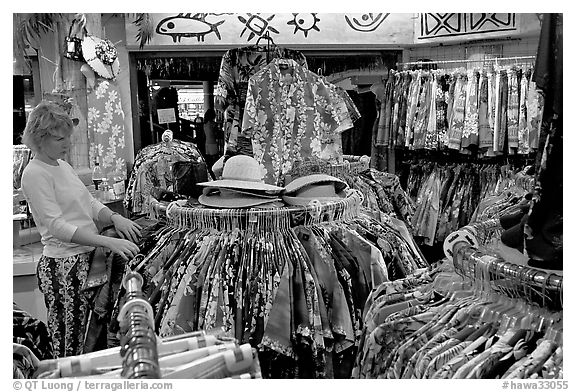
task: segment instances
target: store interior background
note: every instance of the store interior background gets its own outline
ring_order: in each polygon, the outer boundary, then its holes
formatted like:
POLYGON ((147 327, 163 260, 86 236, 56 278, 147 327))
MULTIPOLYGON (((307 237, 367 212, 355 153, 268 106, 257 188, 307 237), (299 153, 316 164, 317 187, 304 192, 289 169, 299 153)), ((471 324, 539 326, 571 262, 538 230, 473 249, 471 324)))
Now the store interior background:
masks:
MULTIPOLYGON (((124 122, 128 173, 138 151, 147 145, 159 143, 161 133, 169 127, 178 139, 196 141, 196 128, 207 109, 214 107, 213 91, 218 78, 222 55, 233 46, 210 47, 189 45, 167 47, 162 50, 145 46, 141 49, 127 45, 126 16, 122 14, 99 14, 89 20, 89 28, 115 44, 121 65, 116 81, 120 91, 124 122), (177 122, 168 125, 159 123, 156 108, 176 108, 177 122)), ((396 63, 426 60, 479 60, 494 57, 534 56, 538 48, 539 31, 535 29, 525 34, 495 39, 475 37, 454 41, 423 43, 408 45, 383 45, 379 48, 368 47, 350 48, 292 47, 303 52, 307 59, 309 68, 346 89, 356 104, 362 116, 343 142, 344 154, 371 156, 372 127, 376 114, 375 96, 369 87, 387 77, 390 69, 396 68, 396 63)), ((13 83, 13 144, 20 144, 20 135, 25 125, 27 114, 42 98, 45 93, 60 88, 85 94, 86 85, 83 75, 77 71, 74 78, 64 81, 67 86, 56 86, 53 76, 55 71, 54 61, 60 48, 54 44, 54 34, 47 33, 42 38, 42 53, 30 50, 31 68, 24 67, 19 61, 14 62, 13 83)), ((15 245, 14 300, 41 320, 46 318, 42 295, 36 287, 34 266, 41 251, 37 231, 19 221, 14 227, 15 245), (21 257, 24 262, 18 263, 15 256, 21 257)), ((90 184, 91 165, 85 118, 74 133, 70 160, 85 183, 90 184)), ((77 67, 77 64, 62 63, 63 67, 77 67)), ((86 102, 79 100, 80 109, 85 109, 86 102)), ((447 65, 442 68, 461 67, 461 64, 447 65)), ((59 29, 57 34, 65 34, 67 29, 59 29)), ((394 173, 394 165, 385 168, 394 173)), ((64 36, 56 38, 63 42, 64 36)))

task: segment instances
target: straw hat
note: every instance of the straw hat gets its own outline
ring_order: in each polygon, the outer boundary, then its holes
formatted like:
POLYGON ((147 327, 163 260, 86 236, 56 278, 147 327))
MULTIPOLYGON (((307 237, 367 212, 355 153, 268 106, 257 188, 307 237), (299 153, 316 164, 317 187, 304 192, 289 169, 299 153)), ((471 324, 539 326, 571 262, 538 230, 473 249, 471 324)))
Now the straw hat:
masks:
POLYGON ((263 176, 258 162, 252 157, 244 155, 237 155, 228 159, 224 166, 221 180, 198 183, 197 185, 206 186, 213 188, 223 188, 241 190, 246 190, 254 192, 260 192, 270 194, 279 194, 285 189, 274 185, 270 185, 263 182, 263 176))
POLYGON ((297 178, 286 186, 283 199, 287 204, 294 205, 307 205, 314 200, 318 200, 320 203, 338 201, 346 197, 346 192, 347 184, 343 181, 335 177, 323 174, 313 174, 311 175, 297 178))
POLYGON ((232 209, 242 208, 246 208, 265 205, 265 204, 278 202, 281 200, 277 197, 265 197, 253 196, 243 192, 239 192, 232 189, 218 188, 208 187, 204 189, 203 194, 199 196, 198 200, 200 204, 208 207, 232 209))
POLYGON ((87 34, 82 41, 82 50, 84 59, 93 70, 101 76, 108 79, 113 79, 118 75, 120 67, 116 48, 111 41, 87 34))

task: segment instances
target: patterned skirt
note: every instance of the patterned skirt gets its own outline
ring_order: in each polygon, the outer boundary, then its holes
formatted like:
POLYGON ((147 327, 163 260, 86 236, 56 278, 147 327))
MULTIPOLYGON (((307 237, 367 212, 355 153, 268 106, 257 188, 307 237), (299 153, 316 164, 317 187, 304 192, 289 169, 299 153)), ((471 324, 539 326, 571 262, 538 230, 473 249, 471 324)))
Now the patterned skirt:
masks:
POLYGON ((48 315, 47 320, 53 344, 55 358, 82 354, 88 313, 89 309, 88 302, 85 296, 81 294, 81 289, 87 280, 92 252, 88 252, 64 258, 54 258, 42 256, 39 261, 37 268, 38 285, 44 297, 48 315))

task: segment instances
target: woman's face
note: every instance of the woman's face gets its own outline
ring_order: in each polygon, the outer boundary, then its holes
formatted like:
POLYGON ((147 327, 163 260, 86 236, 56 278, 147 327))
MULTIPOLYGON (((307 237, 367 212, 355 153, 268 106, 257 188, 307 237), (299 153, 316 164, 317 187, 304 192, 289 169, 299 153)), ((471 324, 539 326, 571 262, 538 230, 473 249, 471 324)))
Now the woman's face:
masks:
POLYGON ((71 132, 67 132, 61 129, 56 129, 55 131, 47 135, 42 139, 41 150, 42 153, 52 160, 63 159, 68 152, 71 144, 71 132))

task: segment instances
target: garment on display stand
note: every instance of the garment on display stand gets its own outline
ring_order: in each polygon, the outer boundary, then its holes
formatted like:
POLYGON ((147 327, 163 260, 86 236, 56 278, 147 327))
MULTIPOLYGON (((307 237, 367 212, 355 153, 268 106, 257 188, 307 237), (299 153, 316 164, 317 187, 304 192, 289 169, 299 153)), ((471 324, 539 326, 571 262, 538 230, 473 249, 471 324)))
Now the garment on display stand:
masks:
MULTIPOLYGON (((130 211, 134 214, 141 214, 148 213, 149 207, 148 199, 152 188, 157 187, 166 190, 173 190, 174 180, 171 165, 175 162, 181 161, 204 162, 204 159, 194 144, 176 139, 170 139, 159 143, 147 146, 141 149, 136 156, 133 168, 131 172, 126 190, 126 195, 123 203, 126 209, 130 211)), ((209 172, 206 177, 211 178, 209 172)))
POLYGON ((233 155, 237 154, 252 155, 252 146, 250 140, 241 137, 241 130, 249 79, 274 59, 278 58, 295 60, 300 66, 307 68, 306 57, 300 51, 279 47, 270 41, 263 45, 258 44, 246 47, 230 49, 223 55, 217 84, 214 91, 215 107, 225 118, 224 129, 227 146, 226 155, 233 155))
POLYGON ((290 172, 294 161, 301 161, 307 157, 314 157, 333 162, 342 162, 342 150, 341 133, 353 127, 352 120, 345 101, 338 92, 336 86, 327 82, 321 77, 301 66, 295 60, 283 59, 274 59, 264 68, 250 78, 242 126, 242 136, 251 139, 254 157, 260 164, 264 174, 264 182, 276 185, 284 185, 284 176, 290 172))
MULTIPOLYGON (((482 64, 496 63, 482 69, 392 71, 377 99, 382 102, 379 115, 379 123, 376 129, 376 145, 400 147, 411 149, 445 150, 450 149, 465 154, 477 153, 484 157, 505 154, 526 154, 538 149, 537 142, 542 113, 543 99, 531 79, 532 71, 531 66, 518 65, 519 61, 534 60, 529 56, 523 57, 484 59, 473 62, 482 64), (515 61, 516 65, 502 66, 497 62, 515 61)), ((464 60, 418 63, 399 63, 399 65, 429 65, 472 62, 464 60)))
MULTIPOLYGON (((451 252, 458 275, 447 270, 438 274, 433 280, 399 282, 386 282, 373 291, 364 312, 364 332, 353 374, 354 378, 469 378, 563 378, 562 344, 562 277, 556 274, 510 263, 472 248, 464 241, 455 239, 451 252)), ((467 234, 482 233, 481 227, 476 226, 467 234)))

